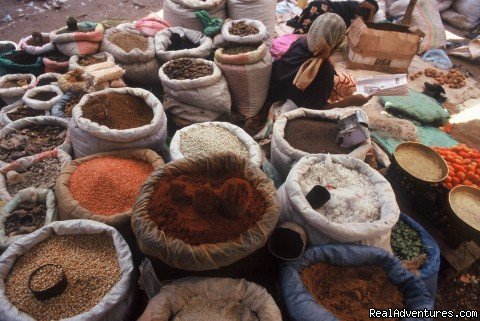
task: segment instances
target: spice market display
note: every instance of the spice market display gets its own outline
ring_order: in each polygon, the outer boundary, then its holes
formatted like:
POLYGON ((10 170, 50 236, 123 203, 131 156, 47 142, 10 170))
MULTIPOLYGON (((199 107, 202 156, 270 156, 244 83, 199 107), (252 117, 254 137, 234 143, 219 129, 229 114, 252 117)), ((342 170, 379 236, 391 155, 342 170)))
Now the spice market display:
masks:
POLYGON ((418 320, 442 320, 440 311, 453 311, 450 320, 480 320, 480 35, 480 5, 477 0, 340 0, 318 1, 233 0, 97 1, 46 0, 40 1, 3 1, 0 30, 0 321, 55 320, 162 321, 366 321, 372 312, 392 311, 384 320, 404 320, 403 310, 421 311, 418 320))

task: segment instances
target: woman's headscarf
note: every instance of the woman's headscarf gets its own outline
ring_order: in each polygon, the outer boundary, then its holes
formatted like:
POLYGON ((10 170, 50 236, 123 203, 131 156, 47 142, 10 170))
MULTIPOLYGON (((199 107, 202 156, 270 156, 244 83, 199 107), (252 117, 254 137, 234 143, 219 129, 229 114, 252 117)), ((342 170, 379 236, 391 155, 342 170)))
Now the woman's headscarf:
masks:
POLYGON ((324 61, 329 58, 343 41, 346 33, 346 25, 342 18, 338 15, 333 13, 325 13, 315 19, 308 32, 307 37, 308 48, 313 53, 313 57, 306 61, 300 68, 293 82, 294 85, 301 90, 305 90, 311 83, 317 75, 318 72, 324 61))

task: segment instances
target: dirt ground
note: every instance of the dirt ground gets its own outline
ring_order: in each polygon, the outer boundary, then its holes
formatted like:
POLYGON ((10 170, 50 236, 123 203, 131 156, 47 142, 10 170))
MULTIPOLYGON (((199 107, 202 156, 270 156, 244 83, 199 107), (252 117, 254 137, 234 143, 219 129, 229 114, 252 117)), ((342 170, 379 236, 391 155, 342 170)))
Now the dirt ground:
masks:
POLYGON ((51 0, 0 0, 0 20, 10 20, 5 16, 10 15, 12 21, 0 21, 0 40, 9 40, 17 42, 22 38, 30 34, 34 31, 47 32, 60 28, 65 24, 66 18, 70 15, 80 20, 100 21, 109 19, 130 20, 137 20, 145 16, 150 12, 155 12, 161 10, 164 0, 51 0), (54 4, 56 3, 60 4, 59 9, 55 9, 54 4))

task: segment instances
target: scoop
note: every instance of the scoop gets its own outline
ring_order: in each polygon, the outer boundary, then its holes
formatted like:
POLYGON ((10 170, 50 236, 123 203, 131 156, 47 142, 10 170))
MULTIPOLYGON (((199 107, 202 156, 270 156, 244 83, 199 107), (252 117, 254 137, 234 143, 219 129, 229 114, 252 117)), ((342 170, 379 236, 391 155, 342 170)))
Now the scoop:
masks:
POLYGON ((44 264, 36 269, 31 273, 29 277, 28 284, 30 290, 38 300, 43 301, 57 296, 63 293, 67 286, 67 279, 63 269, 61 266, 54 264, 44 264), (32 283, 33 279, 39 274, 52 267, 54 267, 56 271, 54 273, 58 274, 58 280, 45 287, 41 289, 35 289, 32 283))
POLYGON ((325 204, 331 199, 331 195, 327 188, 323 186, 319 185, 315 185, 306 196, 306 198, 308 202, 312 207, 313 208, 317 209, 321 207, 325 204))

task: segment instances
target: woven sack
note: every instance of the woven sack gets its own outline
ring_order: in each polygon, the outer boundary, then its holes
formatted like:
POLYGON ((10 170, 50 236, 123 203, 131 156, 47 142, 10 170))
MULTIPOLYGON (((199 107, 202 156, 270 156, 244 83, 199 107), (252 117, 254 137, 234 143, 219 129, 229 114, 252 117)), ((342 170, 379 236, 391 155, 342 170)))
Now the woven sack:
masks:
MULTIPOLYGON (((61 75, 60 73, 50 72, 40 75, 36 80, 35 85, 37 87, 38 87, 41 80, 46 79, 53 79, 50 85, 56 85, 58 82, 58 80, 61 75)), ((46 85, 42 85, 40 86, 44 86, 46 85)))
POLYGON ((41 33, 45 40, 45 37, 49 42, 41 46, 36 46, 30 45, 29 46, 28 41, 32 40, 32 36, 31 35, 20 40, 19 45, 21 49, 22 50, 30 54, 35 55, 41 55, 55 51, 55 46, 50 41, 49 33, 41 33))
MULTIPOLYGON (((21 100, 20 99, 19 101, 4 107, 0 110, 0 125, 5 126, 13 122, 15 120, 10 119, 9 113, 14 111, 18 108, 26 104, 21 100)), ((45 110, 43 114, 43 115, 48 116, 51 114, 48 110, 45 110)))
POLYGON ((226 5, 226 0, 208 0, 204 1, 190 0, 165 0, 163 6, 163 16, 165 20, 169 22, 171 26, 175 27, 178 26, 203 32, 205 28, 201 22, 201 21, 195 14, 196 11, 204 10, 208 12, 209 16, 213 18, 219 18, 224 20, 227 18, 226 5))
POLYGON ((59 73, 61 74, 66 72, 68 69, 69 62, 67 61, 60 62, 49 59, 47 57, 43 57, 43 62, 45 66, 45 72, 48 73, 53 73, 51 72, 59 73))
POLYGON ((9 74, 11 75, 6 75, 0 78, 0 98, 7 104, 11 104, 16 102, 22 98, 26 91, 34 87, 36 82, 36 77, 32 74, 9 74), (8 81, 16 81, 22 79, 27 79, 28 84, 24 86, 18 87, 9 88, 5 88, 5 83, 8 81))
POLYGON ((38 110, 50 110, 61 98, 63 94, 61 90, 57 86, 53 85, 46 85, 44 86, 36 87, 28 90, 22 98, 23 102, 30 108, 38 110), (56 96, 52 97, 50 100, 46 101, 39 100, 32 98, 37 94, 42 92, 52 92, 56 94, 56 96))
MULTIPOLYGON (((80 69, 83 70, 87 67, 79 65, 78 63, 80 56, 76 55, 75 55, 71 57, 70 58, 68 68, 71 71, 76 69, 80 69)), ((101 52, 91 55, 91 56, 97 59, 102 59, 106 61, 104 62, 115 62, 114 56, 109 53, 105 52, 101 52)))
POLYGON ((52 32, 50 35, 51 42, 54 43, 58 50, 63 54, 69 57, 76 55, 90 55, 98 52, 99 47, 104 35, 104 28, 101 23, 85 22, 80 22, 78 27, 91 28, 95 28, 90 32, 77 32, 59 33, 60 31, 64 31, 66 27, 60 29, 52 32))
POLYGON ((269 36, 266 30, 265 26, 262 22, 258 20, 244 19, 238 20, 228 20, 223 24, 221 33, 223 40, 230 43, 241 44, 258 44, 264 42, 269 36), (256 28, 259 32, 255 35, 243 36, 232 35, 229 31, 233 24, 240 21, 244 21, 246 25, 252 26, 256 28))

